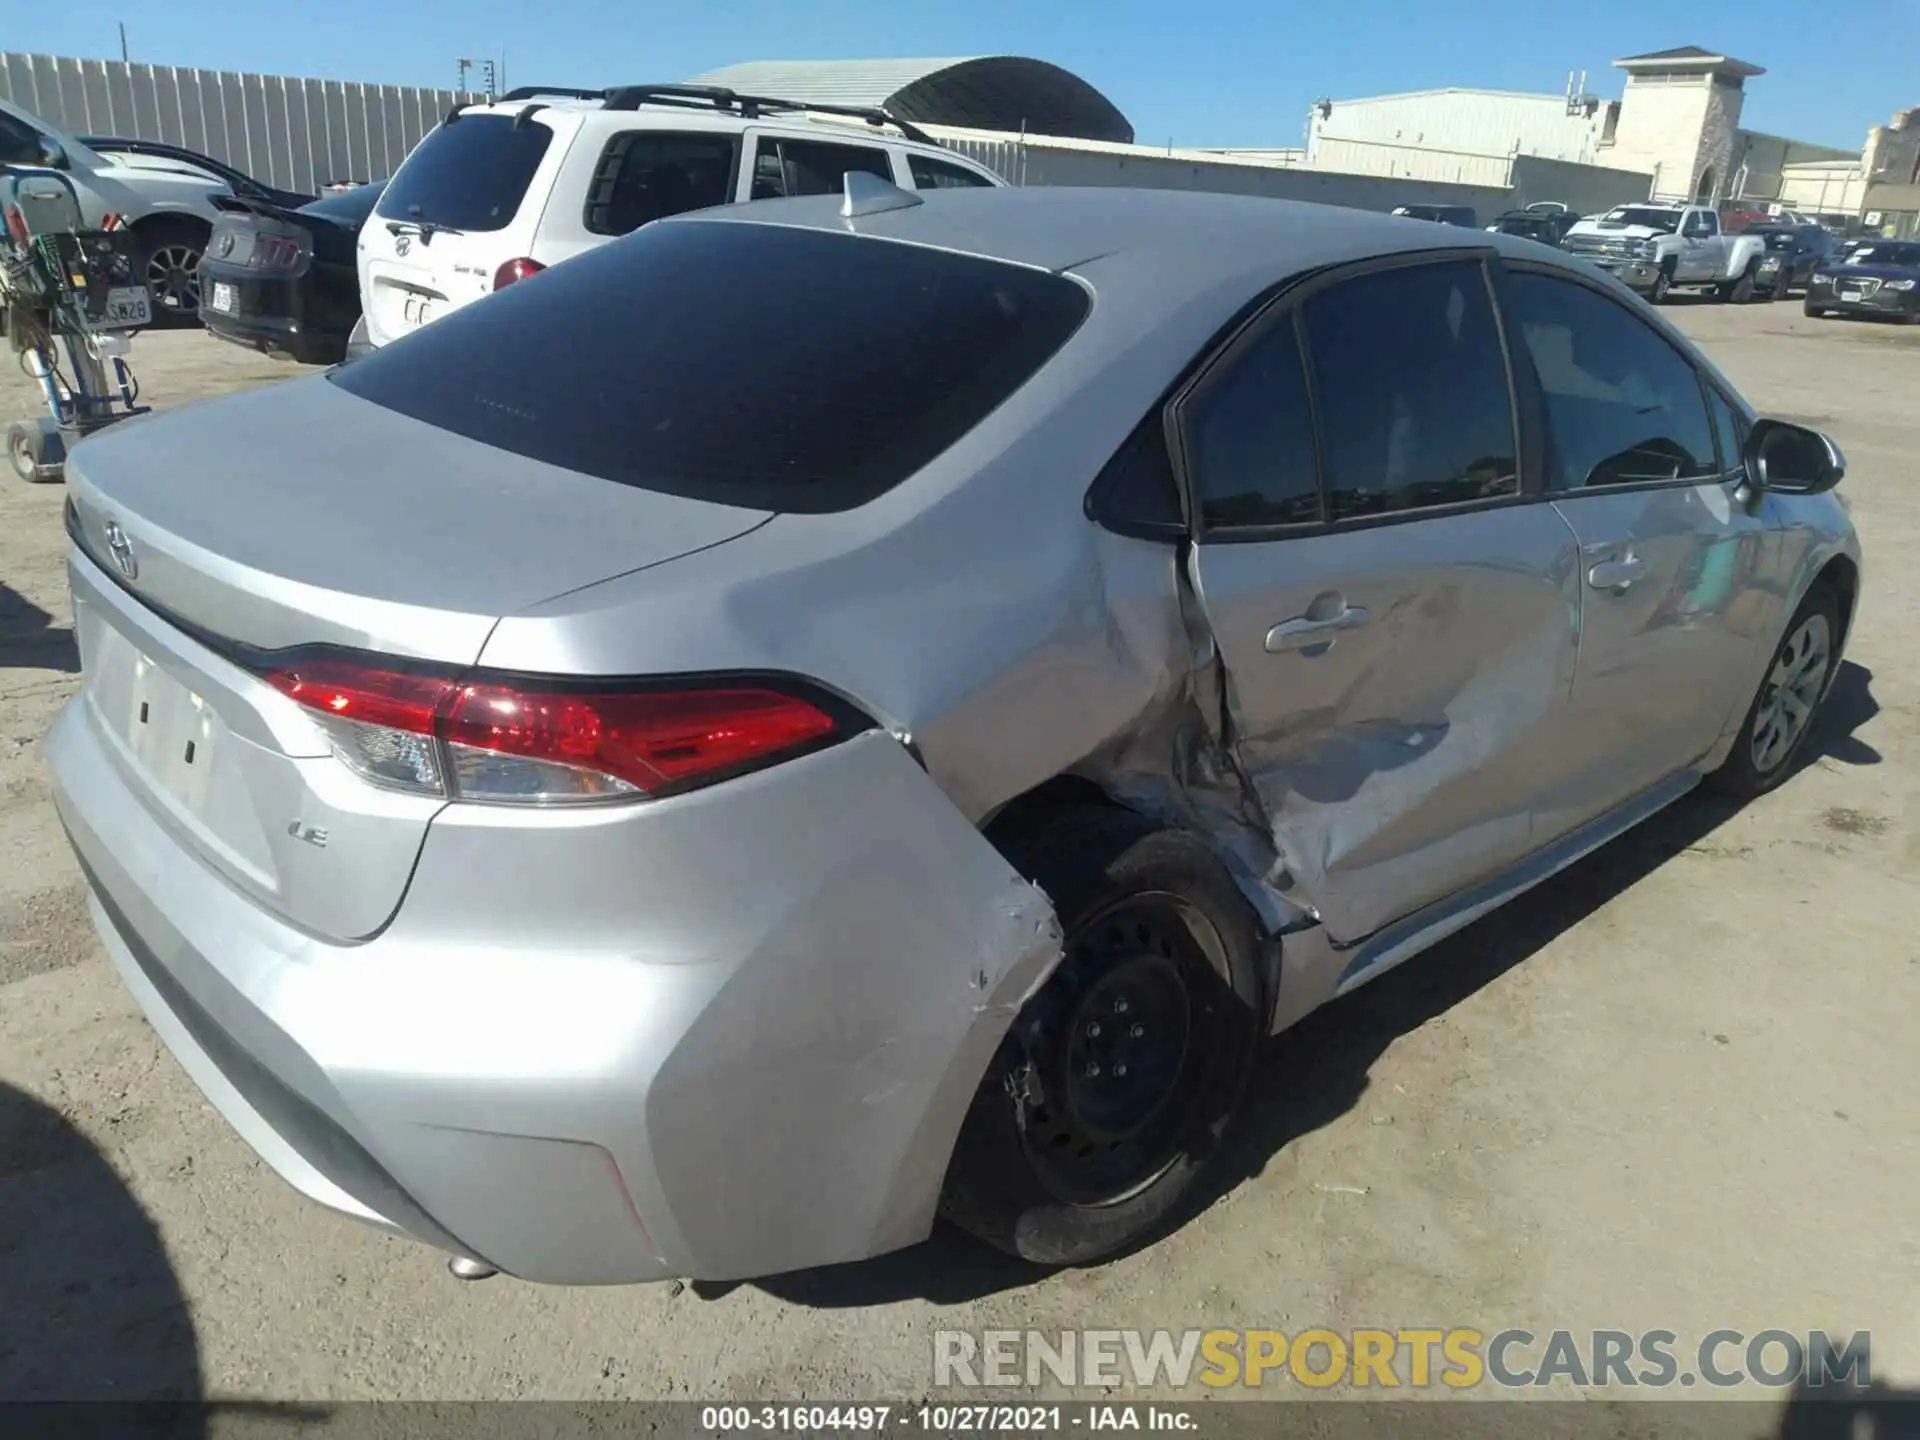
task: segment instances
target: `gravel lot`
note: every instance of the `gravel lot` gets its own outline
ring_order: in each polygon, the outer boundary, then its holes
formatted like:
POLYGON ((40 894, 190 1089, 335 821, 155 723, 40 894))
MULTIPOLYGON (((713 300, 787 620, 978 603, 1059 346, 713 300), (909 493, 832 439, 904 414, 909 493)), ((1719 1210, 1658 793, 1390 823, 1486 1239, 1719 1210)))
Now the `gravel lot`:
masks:
MULTIPOLYGON (((927 1392, 934 1328, 1441 1325, 1586 1329, 1872 1331, 1875 1378, 1920 1385, 1920 729, 1920 568, 1905 558, 1920 522, 1920 329, 1804 319, 1796 303, 1673 310, 1761 409, 1832 430, 1853 462, 1846 485, 1869 552, 1868 591, 1845 671, 1803 774, 1744 812, 1693 799, 1273 1045, 1225 1188, 1200 1218, 1153 1249, 1099 1269, 1043 1276, 1008 1264, 952 1234, 869 1265, 743 1286, 561 1291, 510 1281, 459 1285, 432 1251, 361 1230, 298 1201, 217 1118, 155 1040, 99 951, 85 918, 81 882, 55 819, 37 741, 77 682, 62 573, 61 488, 0 480, 0 1396, 456 1397, 917 1396, 927 1392)), ((150 401, 166 408, 299 373, 188 331, 140 336, 134 354, 150 401)), ((8 363, 0 369, 0 422, 35 413, 36 396, 8 363)))

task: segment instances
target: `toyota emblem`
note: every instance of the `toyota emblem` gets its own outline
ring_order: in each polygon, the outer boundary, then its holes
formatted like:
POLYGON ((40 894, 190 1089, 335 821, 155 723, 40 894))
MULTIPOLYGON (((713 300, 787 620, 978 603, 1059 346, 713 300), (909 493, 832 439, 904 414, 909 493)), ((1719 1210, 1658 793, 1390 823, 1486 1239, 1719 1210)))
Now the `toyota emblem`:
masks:
POLYGON ((129 580, 136 579, 138 572, 138 565, 131 542, 122 528, 116 522, 108 522, 104 528, 104 535, 107 546, 123 576, 129 580))

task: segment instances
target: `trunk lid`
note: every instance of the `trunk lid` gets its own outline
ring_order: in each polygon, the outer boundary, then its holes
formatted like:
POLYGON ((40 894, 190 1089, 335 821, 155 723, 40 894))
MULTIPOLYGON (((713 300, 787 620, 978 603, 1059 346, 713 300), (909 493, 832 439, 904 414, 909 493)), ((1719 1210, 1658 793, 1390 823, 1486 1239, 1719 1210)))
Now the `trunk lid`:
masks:
POLYGON ((544 205, 579 121, 571 112, 544 110, 522 119, 518 114, 468 109, 428 134, 396 172, 358 240, 361 290, 369 337, 375 345, 384 345, 492 292, 495 272, 505 261, 530 255, 544 205))
POLYGON ((310 715, 258 676, 266 652, 324 643, 458 665, 473 663, 499 617, 590 583, 722 543, 762 524, 769 514, 605 482, 461 438, 366 402, 317 377, 117 426, 78 446, 68 466, 75 619, 85 674, 83 703, 138 794, 203 860, 264 905, 312 932, 347 940, 377 932, 396 908, 439 800, 374 788, 333 758, 330 740, 310 715))

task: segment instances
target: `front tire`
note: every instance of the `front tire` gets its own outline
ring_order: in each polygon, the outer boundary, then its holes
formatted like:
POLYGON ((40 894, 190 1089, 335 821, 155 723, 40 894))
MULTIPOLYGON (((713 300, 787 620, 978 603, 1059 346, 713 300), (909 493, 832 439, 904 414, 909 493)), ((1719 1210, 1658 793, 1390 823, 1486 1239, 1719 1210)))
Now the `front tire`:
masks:
POLYGON ((1783 783, 1812 729, 1817 711, 1829 688, 1839 658, 1842 620, 1838 595, 1830 585, 1816 582, 1786 627, 1731 754, 1711 778, 1719 789, 1746 800, 1765 793, 1783 783))
POLYGON ((1219 861, 1198 838, 1119 809, 1068 809, 1006 846, 1009 859, 1050 895, 1063 928, 1065 954, 1056 972, 1016 1017, 976 1092, 949 1166, 942 1211, 948 1219, 996 1247, 1034 1263, 1083 1265, 1136 1246, 1176 1222, 1197 1181, 1216 1157, 1247 1080, 1262 1031, 1261 937, 1254 914, 1219 861))
POLYGON ((1673 277, 1672 261, 1661 264, 1648 297, 1651 304, 1660 305, 1666 301, 1671 290, 1673 277))
POLYGON ((1806 316, 1814 318, 1823 318, 1827 312, 1825 308, 1816 305, 1810 298, 1803 302, 1803 312, 1806 316))

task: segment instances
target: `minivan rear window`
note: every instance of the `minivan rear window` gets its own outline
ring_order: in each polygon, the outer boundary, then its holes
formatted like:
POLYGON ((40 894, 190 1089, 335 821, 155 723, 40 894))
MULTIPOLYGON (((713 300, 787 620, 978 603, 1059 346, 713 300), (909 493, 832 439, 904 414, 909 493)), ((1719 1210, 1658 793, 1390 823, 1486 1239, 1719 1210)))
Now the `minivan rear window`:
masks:
POLYGON ((385 219, 417 221, 461 231, 498 231, 512 222, 554 134, 535 117, 523 125, 505 115, 464 115, 432 131, 408 157, 380 199, 375 213, 385 219))
POLYGON ((1088 313, 1089 295, 1077 283, 1045 271, 894 241, 780 225, 688 219, 659 222, 456 311, 402 340, 329 372, 330 382, 377 405, 485 444, 619 484, 748 508, 822 514, 853 508, 890 489, 943 452, 1018 389, 1062 346, 1088 313))

